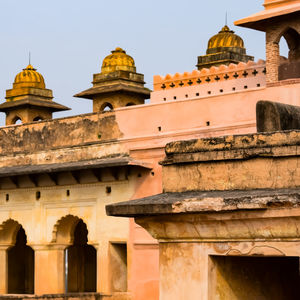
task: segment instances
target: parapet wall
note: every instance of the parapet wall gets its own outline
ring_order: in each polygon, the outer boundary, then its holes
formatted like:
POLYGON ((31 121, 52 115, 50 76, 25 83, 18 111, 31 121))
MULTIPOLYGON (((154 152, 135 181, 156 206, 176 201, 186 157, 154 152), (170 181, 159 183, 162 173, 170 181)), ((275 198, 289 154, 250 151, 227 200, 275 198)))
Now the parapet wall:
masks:
POLYGON ((115 140, 123 136, 119 129, 114 113, 109 112, 100 114, 96 113, 43 121, 19 125, 14 125, 0 128, 0 138, 1 142, 0 147, 0 155, 9 155, 13 153, 31 153, 35 151, 48 150, 55 148, 78 146, 86 145, 92 143, 96 143, 115 140))
POLYGON ((239 91, 247 89, 263 87, 266 85, 265 80, 266 74, 265 67, 265 63, 262 59, 257 62, 250 61, 247 63, 231 64, 227 66, 222 64, 220 67, 212 67, 208 69, 204 68, 200 71, 194 70, 191 72, 177 73, 174 75, 168 74, 165 76, 155 75, 153 79, 154 92, 151 95, 151 103, 173 100, 179 100, 189 98, 207 97, 224 93, 239 91))
POLYGON ((238 64, 222 65, 219 67, 204 68, 201 70, 193 70, 192 72, 176 73, 175 75, 167 74, 166 76, 154 75, 153 79, 154 91, 169 89, 187 86, 198 85, 208 83, 219 82, 231 80, 235 80, 238 78, 244 78, 255 77, 262 74, 265 74, 265 61, 261 60, 257 62, 250 61, 247 63, 242 62, 238 64))

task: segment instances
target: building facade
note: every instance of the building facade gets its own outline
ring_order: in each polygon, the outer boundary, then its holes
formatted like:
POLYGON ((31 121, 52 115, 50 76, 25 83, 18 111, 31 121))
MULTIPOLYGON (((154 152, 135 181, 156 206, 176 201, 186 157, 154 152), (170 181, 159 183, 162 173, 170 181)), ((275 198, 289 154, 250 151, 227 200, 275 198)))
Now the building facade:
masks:
MULTIPOLYGON (((1 203, 0 218, 0 294, 33 294, 42 298, 44 294, 58 295, 70 293, 98 293, 99 297, 113 299, 159 299, 158 242, 131 219, 107 217, 105 213, 105 206, 114 203, 154 195, 162 192, 162 169, 159 163, 164 157, 166 144, 172 141, 233 134, 244 134, 256 131, 255 105, 260 100, 270 100, 296 105, 300 104, 300 80, 294 77, 283 80, 268 78, 271 58, 267 55, 267 61, 229 61, 220 66, 218 60, 210 67, 179 74, 154 77, 154 89, 152 93, 145 87, 143 75, 137 72, 134 60, 122 48, 117 48, 103 60, 101 72, 94 75, 92 87, 75 96, 93 100, 93 113, 57 119, 52 119, 53 104, 52 96, 42 83, 41 78, 32 67, 25 69, 26 76, 17 76, 12 90, 22 84, 26 100, 17 94, 7 94, 7 101, 0 106, 10 120, 9 114, 15 113, 15 117, 0 130, 0 199, 1 203), (32 119, 22 119, 20 112, 32 112, 32 119), (41 110, 47 111, 48 115, 34 114, 36 107, 41 110), (18 116, 24 124, 10 124, 17 121, 18 116), (150 103, 142 104, 150 96, 150 103)), ((218 44, 223 52, 230 53, 235 46, 242 56, 244 47, 240 39, 236 38, 238 45, 218 44)), ((222 43, 223 32, 213 40, 222 43)), ((94 294, 79 294, 83 297, 95 297, 94 294)), ((279 35, 284 36, 284 29, 279 35)))

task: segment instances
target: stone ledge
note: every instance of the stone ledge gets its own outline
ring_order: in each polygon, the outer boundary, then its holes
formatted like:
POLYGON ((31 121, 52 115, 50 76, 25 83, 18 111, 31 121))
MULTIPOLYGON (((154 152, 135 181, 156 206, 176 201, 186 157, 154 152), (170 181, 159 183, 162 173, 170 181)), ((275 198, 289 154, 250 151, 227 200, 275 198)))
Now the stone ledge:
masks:
POLYGON ((178 141, 167 144, 165 149, 166 157, 161 163, 163 165, 168 165, 184 163, 190 163, 202 161, 229 160, 244 159, 242 160, 258 157, 272 157, 295 156, 299 155, 297 149, 300 144, 300 130, 289 130, 291 131, 274 132, 239 135, 232 135, 219 137, 196 139, 185 141, 178 141))
POLYGON ((247 190, 223 191, 193 191, 183 192, 165 193, 130 201, 107 205, 106 210, 107 215, 111 216, 128 217, 134 217, 154 215, 193 213, 218 212, 226 211, 249 210, 264 210, 269 208, 300 207, 300 187, 293 189, 269 189, 247 190))

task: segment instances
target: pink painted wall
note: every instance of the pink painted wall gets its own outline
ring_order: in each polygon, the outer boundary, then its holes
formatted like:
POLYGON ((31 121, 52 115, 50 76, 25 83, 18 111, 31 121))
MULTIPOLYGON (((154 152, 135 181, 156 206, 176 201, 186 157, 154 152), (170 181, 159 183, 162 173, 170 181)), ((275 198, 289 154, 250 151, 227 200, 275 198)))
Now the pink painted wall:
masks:
POLYGON ((153 80, 154 90, 151 95, 151 103, 157 103, 167 101, 190 99, 194 99, 236 92, 259 87, 263 87, 266 85, 265 64, 264 60, 260 60, 256 63, 251 61, 247 63, 231 64, 229 66, 223 65, 216 67, 214 66, 208 69, 204 68, 200 71, 194 70, 191 72, 177 73, 174 75, 168 74, 164 76, 155 75, 153 80))
MULTIPOLYGON (((124 135, 121 140, 130 151, 132 157, 153 163, 154 169, 152 174, 145 173, 137 182, 136 191, 132 199, 144 197, 162 192, 161 177, 161 168, 158 162, 164 158, 164 145, 170 141, 231 134, 242 134, 256 131, 256 102, 260 100, 270 100, 300 106, 300 79, 277 83, 269 87, 257 87, 244 90, 192 99, 169 101, 151 101, 151 104, 122 108, 115 110, 119 128, 124 135)), ((129 255, 129 278, 128 287, 133 294, 135 300, 158 299, 158 282, 159 278, 158 265, 158 254, 157 243, 140 227, 131 220, 130 225, 130 235, 128 243, 129 255)), ((153 97, 158 96, 153 92, 153 97)), ((191 91, 195 88, 190 86, 191 91)))

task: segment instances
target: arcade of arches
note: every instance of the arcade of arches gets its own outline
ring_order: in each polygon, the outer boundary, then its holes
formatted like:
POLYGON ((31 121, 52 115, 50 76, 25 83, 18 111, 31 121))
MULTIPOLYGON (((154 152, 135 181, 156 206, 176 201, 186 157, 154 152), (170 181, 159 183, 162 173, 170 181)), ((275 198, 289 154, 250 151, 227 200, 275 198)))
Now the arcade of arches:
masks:
MULTIPOLYGON (((83 220, 72 215, 68 215, 60 220, 57 224, 55 229, 56 241, 64 245, 64 267, 60 271, 64 273, 59 277, 64 278, 65 292, 96 292, 97 255, 97 251, 93 246, 88 244, 88 232, 87 227, 83 220)), ((35 270, 38 267, 35 262, 35 257, 34 244, 31 248, 27 243, 27 237, 25 229, 15 220, 9 219, 0 226, 0 259, 7 262, 6 266, 2 265, 0 273, 2 283, 0 287, 2 293, 15 294, 35 294, 34 286, 35 270)))

